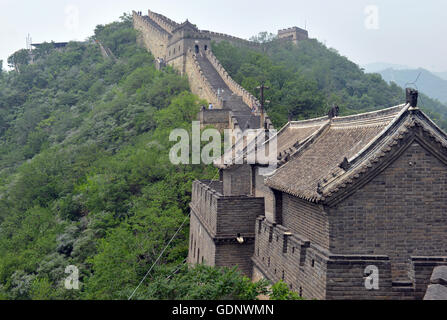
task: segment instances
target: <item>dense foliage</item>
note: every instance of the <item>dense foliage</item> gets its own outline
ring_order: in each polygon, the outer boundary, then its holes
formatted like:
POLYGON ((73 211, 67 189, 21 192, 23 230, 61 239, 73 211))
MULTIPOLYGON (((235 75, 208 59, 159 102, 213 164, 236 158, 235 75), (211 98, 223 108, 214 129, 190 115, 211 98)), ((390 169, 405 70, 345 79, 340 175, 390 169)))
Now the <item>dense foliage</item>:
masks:
MULTIPOLYGON (((215 167, 200 165, 172 165, 167 157, 173 143, 168 138, 172 128, 183 128, 189 131, 201 105, 206 103, 190 93, 187 80, 169 67, 159 72, 153 66, 153 56, 137 45, 137 32, 132 28, 130 16, 123 16, 121 21, 96 28, 94 36, 84 43, 71 42, 64 49, 55 49, 52 43, 45 44, 32 52, 21 50, 11 56, 7 62, 14 70, 0 73, 0 299, 128 299, 178 228, 184 226, 134 295, 135 299, 253 299, 265 293, 272 299, 300 299, 282 281, 269 288, 265 281, 253 283, 234 269, 217 269, 201 265, 189 269, 185 263, 188 249, 188 204, 190 200, 191 184, 194 179, 209 179, 217 176, 215 167), (81 285, 80 290, 66 290, 64 284, 68 264, 79 268, 81 285), (100 45, 110 49, 113 55, 103 55, 100 45)), ((255 94, 259 82, 264 82, 271 88, 267 91, 268 111, 277 128, 289 118, 300 119, 323 115, 332 104, 338 104, 344 114, 370 110, 404 102, 403 90, 394 84, 388 85, 376 74, 368 75, 348 60, 314 40, 302 42, 298 47, 275 40, 271 34, 263 33, 253 39, 265 44, 263 52, 233 47, 226 43, 214 44, 214 52, 236 81, 255 94)), ((442 105, 423 96, 422 105, 445 129, 446 110, 442 105)))
POLYGON ((180 230, 151 272, 135 293, 133 299, 254 299, 260 294, 268 293, 266 281, 253 283, 234 269, 220 269, 203 266, 188 269, 185 260, 188 250, 188 215, 192 180, 216 178, 216 169, 211 166, 197 165, 172 165, 169 160, 169 149, 175 143, 168 140, 172 129, 183 128, 189 131, 201 104, 206 103, 190 93, 187 79, 178 75, 173 69, 155 70, 152 56, 137 45, 137 36, 129 16, 125 15, 119 22, 97 27, 94 36, 85 43, 70 42, 65 49, 56 49, 48 42, 31 53, 23 49, 7 59, 14 71, 0 72, 0 299, 128 299, 176 231, 180 230), (75 265, 80 271, 80 290, 68 290, 64 287, 68 265, 75 265), (110 49, 114 55, 102 55, 100 45, 110 49))
MULTIPOLYGON (((199 178, 212 178, 215 169, 201 166, 174 166, 168 161, 169 133, 172 128, 189 128, 199 109, 200 101, 189 92, 187 80, 179 76, 170 68, 162 72, 154 70, 152 55, 136 46, 136 35, 127 16, 122 21, 105 26, 98 26, 92 39, 86 43, 70 43, 64 50, 56 50, 49 44, 33 52, 33 63, 23 57, 27 52, 21 52, 9 60, 17 70, 1 74, 0 85, 0 294, 3 298, 19 299, 40 298, 126 298, 137 284, 187 215, 192 180, 199 178), (71 264, 77 266, 81 274, 81 291, 64 290, 65 268, 71 264), (113 50, 116 60, 103 57, 94 39, 113 50)), ((155 275, 183 261, 188 251, 186 225, 159 262, 162 267, 153 271, 155 275)), ((144 297, 146 283, 137 296, 144 297)))
MULTIPOLYGON (((262 52, 246 48, 235 47, 225 42, 213 43, 213 52, 235 81, 256 96, 260 96, 256 87, 263 81, 270 89, 266 91, 265 98, 271 102, 265 106, 270 117, 277 128, 281 127, 288 119, 298 120, 325 115, 332 105, 338 105, 343 115, 375 110, 400 104, 405 102, 405 95, 403 90, 394 83, 388 85, 379 74, 366 74, 355 64, 339 54, 333 49, 329 49, 315 39, 311 39, 300 42, 297 46, 292 43, 275 39, 264 31, 252 39, 264 44, 262 52)), ((421 94, 420 105, 440 126, 447 130, 447 107, 421 94)))

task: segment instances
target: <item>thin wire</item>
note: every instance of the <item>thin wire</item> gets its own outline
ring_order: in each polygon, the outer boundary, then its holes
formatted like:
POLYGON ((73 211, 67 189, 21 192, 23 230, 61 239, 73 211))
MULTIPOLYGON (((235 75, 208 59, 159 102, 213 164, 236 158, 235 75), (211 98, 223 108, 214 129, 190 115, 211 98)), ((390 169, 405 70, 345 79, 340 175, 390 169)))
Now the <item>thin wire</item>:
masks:
POLYGON ((138 289, 147 277, 161 257, 172 241, 178 233, 180 231, 190 215, 191 214, 188 214, 183 221, 181 225, 177 230, 173 236, 171 238, 168 243, 162 251, 156 260, 152 265, 148 271, 129 297, 128 300, 131 300, 133 296, 138 289))
MULTIPOLYGON (((190 215, 190 212, 185 218, 181 225, 167 244, 156 260, 152 265, 148 271, 129 297, 128 300, 131 300, 135 293, 150 273, 165 251, 169 246, 172 241, 178 233, 183 227, 183 226, 187 219, 190 215)), ((245 127, 246 127, 248 122, 250 121, 253 116, 253 112, 251 112, 249 117, 245 123, 245 127)), ((209 187, 219 172, 217 172, 214 176, 210 181, 210 182, 207 187, 209 187)), ((176 272, 177 270, 173 271, 176 272)), ((169 278, 172 274, 168 277, 169 278)))
MULTIPOLYGON (((185 218, 180 226, 171 238, 160 254, 156 260, 152 265, 148 271, 129 297, 128 300, 131 300, 135 293, 150 273, 165 251, 169 246, 172 241, 178 233, 183 227, 190 215, 190 212, 185 218)), ((219 172, 219 170, 210 181, 207 187, 209 187, 214 179, 215 179, 219 172)))
POLYGON ((418 90, 418 88, 416 84, 418 80, 422 73, 423 72, 419 72, 418 76, 416 78, 413 82, 409 82, 405 84, 405 87, 407 87, 407 85, 414 85, 416 90, 418 90))
POLYGON ((182 268, 185 263, 187 259, 186 257, 176 268, 166 279, 168 279, 178 271, 182 268))

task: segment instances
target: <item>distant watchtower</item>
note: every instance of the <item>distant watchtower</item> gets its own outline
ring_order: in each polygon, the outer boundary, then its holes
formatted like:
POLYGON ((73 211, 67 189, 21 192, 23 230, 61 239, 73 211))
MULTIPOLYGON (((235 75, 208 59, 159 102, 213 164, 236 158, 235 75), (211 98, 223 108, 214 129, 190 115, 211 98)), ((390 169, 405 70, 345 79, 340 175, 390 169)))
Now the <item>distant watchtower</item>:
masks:
POLYGON ((279 30, 278 33, 278 38, 282 39, 286 39, 296 44, 300 41, 308 39, 308 31, 297 27, 291 27, 291 28, 279 30))

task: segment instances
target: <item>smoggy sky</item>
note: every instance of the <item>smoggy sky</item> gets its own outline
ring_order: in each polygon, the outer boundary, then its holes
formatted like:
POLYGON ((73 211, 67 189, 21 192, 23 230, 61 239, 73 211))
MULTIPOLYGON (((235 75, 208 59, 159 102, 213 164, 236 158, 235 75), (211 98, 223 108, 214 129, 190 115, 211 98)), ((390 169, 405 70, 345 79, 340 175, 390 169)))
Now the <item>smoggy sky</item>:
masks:
POLYGON ((92 34, 96 25, 114 21, 125 12, 151 10, 165 15, 178 22, 188 19, 202 29, 221 32, 244 38, 248 38, 262 31, 268 31, 276 34, 277 30, 293 26, 304 27, 306 24, 310 36, 336 49, 343 55, 361 65, 376 62, 385 62, 414 67, 422 67, 434 71, 447 71, 447 1, 443 0, 315 0, 309 1, 293 0, 259 1, 243 0, 211 1, 207 0, 83 0, 41 0, 37 1, 11 0, 0 0, 0 59, 4 60, 4 66, 9 55, 18 49, 25 48, 27 33, 31 35, 33 42, 83 40, 92 34))

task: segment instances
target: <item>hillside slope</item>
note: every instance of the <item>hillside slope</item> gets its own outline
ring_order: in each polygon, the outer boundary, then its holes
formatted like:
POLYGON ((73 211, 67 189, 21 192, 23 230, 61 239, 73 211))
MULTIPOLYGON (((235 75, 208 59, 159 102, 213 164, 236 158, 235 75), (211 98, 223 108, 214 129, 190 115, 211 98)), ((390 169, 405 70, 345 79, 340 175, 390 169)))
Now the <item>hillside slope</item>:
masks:
POLYGON ((386 82, 394 82, 403 88, 407 83, 413 82, 417 80, 416 84, 418 89, 430 97, 438 100, 442 103, 447 104, 447 81, 425 69, 413 69, 397 70, 390 68, 386 69, 378 72, 386 82))
MULTIPOLYGON (((289 117, 293 119, 303 119, 325 115, 333 104, 339 105, 342 115, 374 110, 399 104, 405 101, 404 90, 394 83, 388 84, 377 74, 366 74, 355 64, 339 54, 333 49, 329 49, 315 39, 300 42, 297 47, 291 43, 286 43, 276 40, 265 45, 264 53, 255 52, 249 49, 234 47, 227 43, 213 44, 213 51, 222 64, 233 78, 253 94, 259 96, 256 88, 260 82, 264 82, 271 88, 267 91, 266 96, 270 103, 266 108, 276 127, 283 125, 289 117)), ((447 130, 447 107, 421 93, 420 106, 442 127, 447 130)))
MULTIPOLYGON (((103 299, 126 299, 142 278, 161 250, 187 216, 192 180, 199 178, 211 178, 215 173, 214 169, 201 166, 175 166, 169 163, 169 133, 174 128, 189 128, 199 109, 200 101, 190 93, 187 81, 169 68, 162 72, 154 70, 152 56, 136 45, 136 33, 129 18, 125 17, 123 21, 96 27, 94 38, 112 50, 117 60, 104 58, 97 44, 93 40, 86 44, 71 43, 62 51, 54 50, 50 44, 35 52, 35 64, 29 65, 26 59, 16 60, 19 72, 1 73, 0 80, 0 173, 0 299, 55 299, 80 298, 103 299), (69 265, 75 265, 80 271, 81 290, 68 290, 64 289, 65 269, 69 265)), ((183 228, 160 261, 160 267, 154 269, 154 277, 161 272, 163 280, 186 257, 188 248, 188 228, 183 228)), ((151 297, 146 283, 135 297, 151 297)), ((152 297, 162 294, 154 290, 152 297)))
POLYGON ((64 50, 55 50, 52 44, 46 44, 33 52, 34 63, 30 64, 29 51, 19 50, 9 59, 16 71, 0 74, 0 299, 129 299, 204 299, 254 299, 260 294, 268 294, 273 298, 299 298, 280 283, 267 290, 267 281, 253 282, 239 273, 238 269, 214 268, 201 265, 190 269, 185 263, 188 251, 188 218, 193 180, 217 178, 217 171, 213 166, 197 165, 173 165, 169 160, 170 147, 177 143, 168 140, 173 129, 184 129, 191 133, 191 124, 204 102, 190 92, 187 79, 180 76, 170 67, 157 71, 151 54, 137 45, 137 32, 133 29, 131 16, 124 15, 119 22, 97 26, 94 36, 85 43, 69 43, 64 50), (79 290, 65 289, 66 269, 69 265, 79 269, 79 290))

